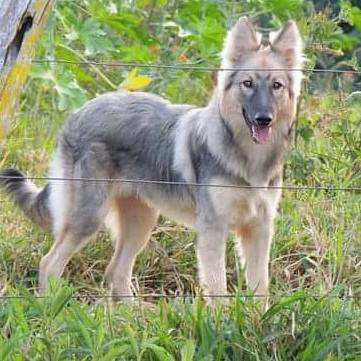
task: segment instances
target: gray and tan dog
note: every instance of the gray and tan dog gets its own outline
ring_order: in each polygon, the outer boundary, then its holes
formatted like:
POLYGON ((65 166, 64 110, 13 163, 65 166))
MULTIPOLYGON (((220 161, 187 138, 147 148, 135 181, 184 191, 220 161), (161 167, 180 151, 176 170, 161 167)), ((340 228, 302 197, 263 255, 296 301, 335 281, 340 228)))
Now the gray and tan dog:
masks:
POLYGON ((40 290, 46 291, 49 276, 60 277, 69 259, 82 248, 103 222, 108 226, 115 240, 115 252, 105 272, 114 295, 132 295, 131 284, 132 269, 136 256, 146 245, 160 212, 179 222, 195 227, 198 232, 197 250, 200 282, 205 295, 225 295, 227 291, 225 265, 225 240, 229 232, 235 232, 239 251, 245 262, 248 286, 260 295, 267 292, 269 254, 272 236, 272 225, 281 193, 280 189, 247 189, 196 187, 189 183, 253 186, 281 186, 283 161, 288 144, 302 77, 300 72, 291 70, 301 68, 303 60, 301 39, 295 23, 290 21, 278 32, 270 34, 270 45, 261 45, 261 37, 246 18, 241 18, 228 34, 222 56, 222 67, 235 70, 218 72, 218 84, 207 107, 198 108, 187 105, 173 105, 158 96, 144 93, 107 93, 89 102, 71 116, 59 137, 56 153, 52 162, 50 176, 57 178, 124 178, 128 179, 188 183, 184 185, 107 182, 51 181, 42 191, 26 180, 14 169, 5 170, 2 174, 14 178, 3 179, 2 184, 28 216, 41 225, 52 228, 56 242, 40 264, 40 290))

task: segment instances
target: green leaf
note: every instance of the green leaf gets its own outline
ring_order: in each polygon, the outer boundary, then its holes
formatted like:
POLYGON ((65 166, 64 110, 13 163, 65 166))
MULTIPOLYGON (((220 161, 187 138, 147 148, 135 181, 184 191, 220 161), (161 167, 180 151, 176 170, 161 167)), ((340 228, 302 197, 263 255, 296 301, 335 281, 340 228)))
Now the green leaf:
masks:
POLYGON ((122 355, 125 360, 125 354, 127 354, 130 348, 130 346, 128 345, 122 345, 120 346, 114 346, 98 361, 112 361, 116 359, 118 357, 122 355))
POLYGON ((0 360, 4 361, 12 359, 11 357, 18 351, 21 343, 23 342, 24 338, 26 338, 27 334, 25 333, 20 332, 20 329, 16 329, 16 331, 5 341, 0 335, 0 360))
POLYGON ((354 6, 352 6, 351 2, 348 0, 342 0, 341 3, 341 12, 340 17, 347 21, 350 25, 354 25, 358 30, 361 30, 361 11, 360 7, 354 6))
POLYGON ((303 138, 305 142, 309 142, 312 137, 313 137, 314 133, 313 129, 309 125, 305 125, 301 127, 297 130, 297 131, 299 135, 303 138))
POLYGON ((110 39, 106 37, 106 34, 97 21, 93 18, 88 18, 80 28, 79 31, 79 38, 83 43, 85 47, 85 56, 92 56, 98 54, 104 54, 108 52, 113 51, 115 48, 113 44, 110 39))
POLYGON ((264 321, 268 320, 275 315, 285 309, 286 309, 292 304, 299 301, 303 300, 307 298, 307 295, 303 292, 296 292, 296 293, 279 302, 273 304, 270 309, 268 309, 266 313, 263 315, 262 320, 264 321))
POLYGON ((192 361, 194 357, 195 351, 195 344, 193 340, 190 339, 186 341, 181 350, 181 361, 192 361))
POLYGON ((150 349, 156 356, 159 361, 173 361, 175 360, 173 356, 164 348, 160 346, 156 345, 152 343, 146 343, 142 345, 147 349, 150 349))

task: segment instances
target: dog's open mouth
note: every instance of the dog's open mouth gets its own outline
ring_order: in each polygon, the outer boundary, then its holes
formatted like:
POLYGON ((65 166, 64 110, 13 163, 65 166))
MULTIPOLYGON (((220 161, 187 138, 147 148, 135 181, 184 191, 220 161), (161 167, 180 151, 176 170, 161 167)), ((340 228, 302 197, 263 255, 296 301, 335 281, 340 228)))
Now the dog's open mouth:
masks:
POLYGON ((270 126, 262 126, 252 125, 251 128, 252 138, 256 143, 265 144, 269 142, 271 138, 272 134, 272 127, 270 126))
POLYGON ((268 143, 271 139, 272 135, 272 126, 270 125, 261 125, 255 124, 251 122, 244 108, 243 110, 243 115, 246 122, 250 130, 252 139, 254 142, 260 144, 264 144, 268 143))

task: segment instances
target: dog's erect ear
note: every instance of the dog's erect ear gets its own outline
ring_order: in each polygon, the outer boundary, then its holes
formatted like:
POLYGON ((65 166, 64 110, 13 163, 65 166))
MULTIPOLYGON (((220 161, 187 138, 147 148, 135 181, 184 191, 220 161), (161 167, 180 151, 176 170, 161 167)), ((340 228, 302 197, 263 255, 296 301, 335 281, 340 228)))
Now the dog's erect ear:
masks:
POLYGON ((229 33, 226 39, 225 46, 222 54, 223 56, 223 60, 228 63, 234 64, 240 61, 241 57, 246 53, 252 51, 256 51, 260 48, 261 42, 261 34, 257 33, 254 28, 251 22, 245 17, 241 17, 237 22, 229 33))
POLYGON ((302 66, 303 60, 303 56, 302 51, 303 49, 302 40, 296 24, 295 22, 290 20, 282 27, 279 31, 270 33, 270 42, 272 50, 282 56, 288 66, 292 68, 297 68, 302 66))

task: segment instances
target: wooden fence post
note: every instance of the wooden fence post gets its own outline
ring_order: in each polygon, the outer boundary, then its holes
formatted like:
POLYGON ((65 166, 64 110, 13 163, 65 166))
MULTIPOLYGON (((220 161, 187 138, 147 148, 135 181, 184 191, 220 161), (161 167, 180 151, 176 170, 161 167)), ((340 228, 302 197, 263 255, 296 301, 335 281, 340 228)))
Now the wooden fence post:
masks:
POLYGON ((24 84, 30 69, 30 64, 42 31, 55 0, 0 0, 0 145, 9 127, 17 107, 24 84))

